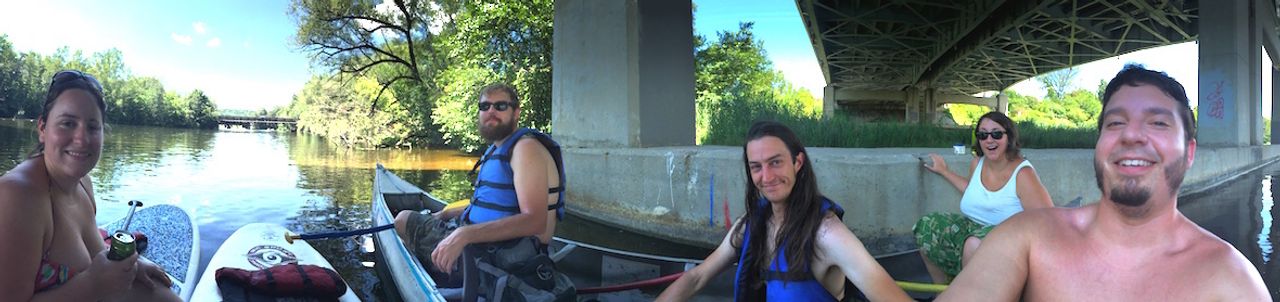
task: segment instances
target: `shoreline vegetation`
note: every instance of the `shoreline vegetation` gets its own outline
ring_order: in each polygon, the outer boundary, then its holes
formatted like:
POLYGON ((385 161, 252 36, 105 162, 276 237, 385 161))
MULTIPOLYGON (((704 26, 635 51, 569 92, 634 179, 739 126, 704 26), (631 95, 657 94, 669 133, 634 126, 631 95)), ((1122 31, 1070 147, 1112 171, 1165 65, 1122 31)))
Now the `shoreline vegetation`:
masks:
POLYGON ((123 62, 123 55, 117 48, 86 55, 81 51, 63 47, 48 55, 31 52, 17 53, 5 33, 0 33, 0 118, 33 119, 37 117, 42 106, 49 81, 56 72, 68 69, 80 70, 94 76, 103 86, 104 97, 108 105, 106 120, 110 124, 118 124, 188 128, 212 129, 217 127, 217 106, 199 88, 183 95, 165 89, 159 80, 153 77, 133 75, 123 62))
MULTIPOLYGON (((264 116, 297 118, 297 131, 321 135, 331 143, 357 149, 408 147, 450 148, 474 154, 484 146, 475 129, 475 90, 492 82, 508 82, 521 93, 522 125, 551 133, 551 73, 553 0, 488 3, 479 0, 429 1, 388 11, 363 2, 348 5, 319 0, 293 0, 287 13, 299 27, 291 43, 310 58, 318 71, 286 106, 245 111, 264 116), (366 19, 377 19, 376 30, 367 30, 366 19), (422 24, 440 25, 438 29, 424 30, 422 24)), ((946 104, 938 111, 943 126, 901 122, 902 118, 837 110, 833 118, 821 118, 822 102, 809 91, 790 84, 767 57, 762 42, 754 36, 752 22, 742 22, 737 30, 720 31, 713 37, 694 35, 696 114, 696 145, 740 145, 743 132, 754 120, 771 119, 791 126, 807 144, 817 147, 869 148, 892 147, 948 147, 959 143, 972 144, 972 120, 991 109, 977 105, 946 104)), ((111 123, 173 127, 216 128, 217 106, 198 89, 184 96, 165 89, 156 78, 130 74, 118 49, 89 55, 63 48, 50 55, 17 52, 0 32, 0 100, 0 118, 34 118, 42 101, 44 86, 54 71, 67 68, 84 70, 102 81, 109 104, 108 119, 111 123)), ((1019 123, 1025 148, 1091 148, 1095 142, 1100 89, 1071 89, 1072 68, 1037 76, 1049 94, 1043 99, 1007 91, 1010 117, 1019 123)))

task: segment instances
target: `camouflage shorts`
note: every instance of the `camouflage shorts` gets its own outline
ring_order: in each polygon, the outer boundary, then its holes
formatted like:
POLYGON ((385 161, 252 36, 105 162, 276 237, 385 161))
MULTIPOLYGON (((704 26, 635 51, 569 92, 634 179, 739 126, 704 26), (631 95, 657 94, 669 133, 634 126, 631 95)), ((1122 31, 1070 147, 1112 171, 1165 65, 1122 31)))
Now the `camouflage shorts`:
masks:
POLYGON ((995 226, 984 226, 972 220, 961 214, 951 213, 931 213, 920 219, 913 227, 913 232, 921 249, 927 256, 931 260, 947 274, 953 277, 959 273, 961 266, 961 256, 965 240, 970 237, 984 238, 995 226))
POLYGON ((405 241, 406 247, 412 251, 423 266, 430 271, 434 270, 431 260, 432 253, 440 241, 452 233, 459 225, 456 219, 448 220, 441 220, 430 214, 417 212, 409 215, 406 225, 406 236, 405 241))

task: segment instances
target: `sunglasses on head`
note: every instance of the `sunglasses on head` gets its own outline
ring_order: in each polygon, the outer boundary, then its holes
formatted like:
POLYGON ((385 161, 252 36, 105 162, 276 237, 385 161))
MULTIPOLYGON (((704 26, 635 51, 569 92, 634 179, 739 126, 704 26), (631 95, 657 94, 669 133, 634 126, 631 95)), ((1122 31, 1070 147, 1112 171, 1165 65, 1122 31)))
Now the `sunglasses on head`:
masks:
POLYGON ((514 108, 515 106, 512 102, 504 101, 497 102, 481 102, 477 105, 480 112, 488 111, 491 107, 496 110, 501 112, 506 111, 510 108, 514 108))
POLYGON ((994 139, 1002 139, 1005 133, 1004 131, 1001 131, 983 132, 980 131, 976 133, 976 136, 978 140, 984 140, 988 138, 988 136, 989 136, 994 139))
POLYGON ((60 83, 65 83, 70 81, 81 80, 86 82, 95 89, 99 91, 103 90, 102 86, 98 80, 91 75, 75 70, 63 70, 58 72, 54 75, 50 84, 50 88, 52 88, 60 83))

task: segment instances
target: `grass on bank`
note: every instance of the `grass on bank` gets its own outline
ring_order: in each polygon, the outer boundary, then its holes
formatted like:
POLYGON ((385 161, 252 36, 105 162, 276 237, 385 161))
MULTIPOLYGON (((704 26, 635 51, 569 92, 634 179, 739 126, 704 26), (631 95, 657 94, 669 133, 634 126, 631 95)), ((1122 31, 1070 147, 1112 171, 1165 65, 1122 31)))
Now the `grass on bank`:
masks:
MULTIPOLYGON (((798 134, 806 146, 851 148, 922 147, 949 147, 959 143, 973 145, 972 127, 946 128, 930 124, 895 122, 864 122, 848 116, 840 115, 826 119, 796 114, 791 110, 763 102, 748 101, 742 106, 725 108, 713 116, 702 144, 740 146, 751 124, 759 120, 772 120, 785 124, 798 134)), ((1092 128, 1046 127, 1027 122, 1017 124, 1023 148, 1043 149, 1050 148, 1094 148, 1097 138, 1097 130, 1092 128)))

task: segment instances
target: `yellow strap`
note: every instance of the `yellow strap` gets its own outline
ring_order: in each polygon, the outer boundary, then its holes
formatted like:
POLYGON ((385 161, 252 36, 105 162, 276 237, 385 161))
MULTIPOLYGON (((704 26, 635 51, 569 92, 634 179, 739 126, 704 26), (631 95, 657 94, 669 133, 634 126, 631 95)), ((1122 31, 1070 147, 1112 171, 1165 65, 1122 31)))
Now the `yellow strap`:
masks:
POLYGON ((940 293, 946 289, 949 285, 943 284, 923 283, 915 282, 899 281, 895 281, 896 284, 906 291, 912 292, 933 293, 940 293))
POLYGON ((446 211, 457 208, 461 208, 469 206, 471 200, 467 199, 463 199, 448 204, 443 210, 446 211))

